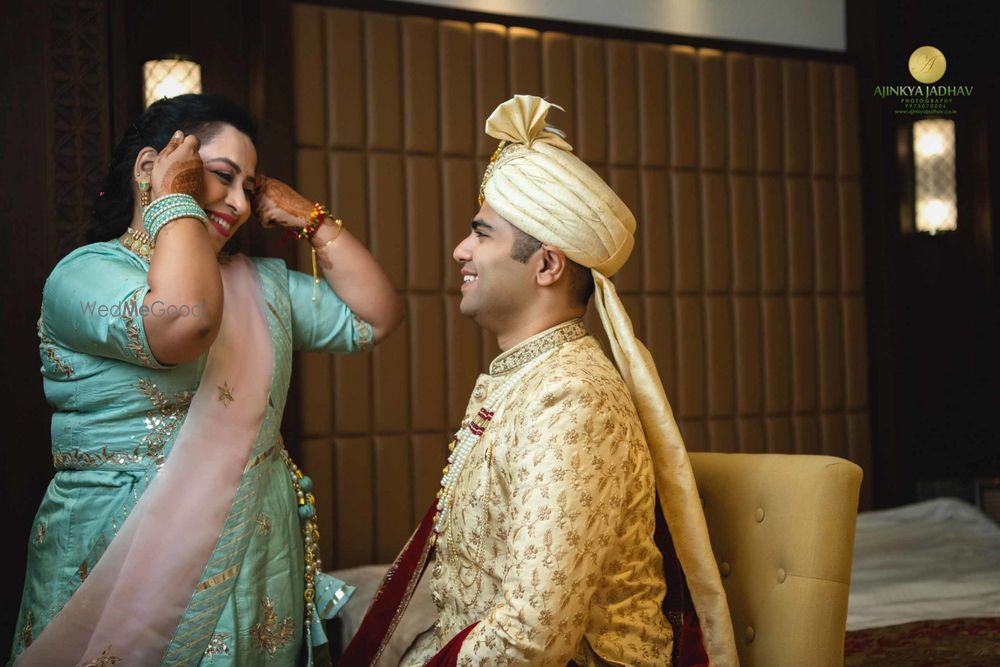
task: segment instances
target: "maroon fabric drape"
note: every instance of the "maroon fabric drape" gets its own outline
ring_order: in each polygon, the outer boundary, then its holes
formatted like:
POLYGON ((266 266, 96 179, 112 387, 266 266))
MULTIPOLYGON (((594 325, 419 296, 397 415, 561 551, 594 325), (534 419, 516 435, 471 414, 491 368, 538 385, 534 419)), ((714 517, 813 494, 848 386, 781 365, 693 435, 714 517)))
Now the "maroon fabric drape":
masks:
POLYGON ((338 663, 342 667, 369 667, 375 663, 389 639, 399 619, 403 613, 426 566, 431 549, 430 540, 436 508, 436 501, 431 506, 395 561, 387 572, 358 630, 338 663))

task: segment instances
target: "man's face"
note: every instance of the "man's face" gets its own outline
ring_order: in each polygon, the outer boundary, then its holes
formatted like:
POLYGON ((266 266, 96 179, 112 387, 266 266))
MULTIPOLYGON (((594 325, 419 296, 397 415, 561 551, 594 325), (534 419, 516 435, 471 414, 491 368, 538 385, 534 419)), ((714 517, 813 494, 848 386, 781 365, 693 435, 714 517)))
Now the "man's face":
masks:
POLYGON ((495 331, 505 323, 513 320, 531 301, 534 278, 533 262, 522 263, 512 258, 512 251, 515 239, 515 229, 490 207, 488 203, 484 203, 471 224, 471 233, 456 246, 452 257, 462 265, 462 278, 460 311, 488 329, 495 331))

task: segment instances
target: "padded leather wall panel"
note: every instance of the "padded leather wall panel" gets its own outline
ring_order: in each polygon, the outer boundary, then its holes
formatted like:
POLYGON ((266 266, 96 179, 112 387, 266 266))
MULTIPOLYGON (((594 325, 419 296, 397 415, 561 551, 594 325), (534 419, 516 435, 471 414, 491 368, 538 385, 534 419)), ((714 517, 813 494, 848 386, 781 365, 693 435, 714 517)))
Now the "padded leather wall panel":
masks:
POLYGON ((796 412, 817 410, 817 388, 818 376, 817 343, 815 305, 812 299, 804 298, 793 298, 790 303, 790 317, 793 363, 793 404, 796 412))
POLYGON ((442 234, 441 173, 438 159, 423 155, 411 155, 405 158, 406 227, 405 247, 407 258, 408 285, 411 290, 439 290, 443 288, 442 274, 444 267, 443 257, 445 244, 442 234))
POLYGON ((740 415, 762 414, 763 410, 764 380, 763 347, 762 339, 763 333, 761 300, 755 297, 736 297, 734 301, 735 313, 735 330, 737 383, 737 410, 740 415))
POLYGON ((714 50, 704 49, 699 51, 698 66, 699 125, 700 135, 700 166, 705 169, 721 169, 726 165, 727 150, 725 76, 725 65, 722 53, 714 50))
POLYGON ((473 76, 472 28, 469 24, 455 21, 441 21, 439 29, 439 51, 438 60, 440 68, 440 99, 442 140, 440 149, 442 153, 468 155, 477 139, 478 130, 483 119, 474 118, 473 76))
MULTIPOLYGON (((815 271, 814 228, 812 221, 812 196, 809 179, 791 176, 786 183, 789 259, 789 291, 794 294, 808 293, 812 291, 815 271)), ((818 252, 824 252, 821 244, 818 252)))
POLYGON ((643 170, 641 177, 642 189, 642 208, 637 210, 642 220, 644 244, 636 250, 643 255, 644 287, 648 292, 662 293, 670 290, 673 284, 674 261, 672 257, 673 243, 672 224, 670 214, 670 190, 668 176, 664 170, 643 170))
POLYGON ((729 102, 726 115, 729 156, 729 167, 734 170, 748 171, 753 169, 755 164, 755 110, 753 102, 754 98, 754 59, 748 55, 737 53, 726 53, 725 57, 726 67, 726 97, 729 102))
MULTIPOLYGON (((637 214, 641 211, 641 201, 639 174, 636 168, 629 168, 611 167, 609 182, 631 211, 637 214)), ((642 267, 641 262, 628 262, 614 275, 615 288, 624 293, 639 292, 642 288, 642 267)), ((636 235, 636 247, 644 246, 645 228, 637 226, 636 235)))
POLYGON ((376 433, 404 431, 408 428, 409 418, 409 377, 413 371, 410 362, 410 354, 408 342, 408 329, 416 324, 411 320, 404 322, 397 333, 380 344, 372 354, 372 408, 374 419, 373 427, 376 433))
POLYGON ((367 133, 369 149, 398 149, 401 144, 401 118, 399 112, 401 105, 399 20, 391 15, 367 13, 364 18, 365 41, 366 87, 367 133))
POLYGON ((842 181, 839 188, 840 236, 841 274, 841 289, 845 292, 860 293, 864 290, 862 233, 861 218, 861 196, 859 183, 850 181, 842 181))
POLYGON ((678 330, 677 340, 678 350, 678 386, 674 400, 677 406, 678 415, 682 418, 701 417, 705 414, 705 389, 707 382, 706 354, 705 327, 702 298, 697 297, 678 297, 676 304, 676 318, 678 330))
POLYGON ((442 296, 435 294, 412 294, 409 299, 408 309, 410 324, 412 361, 409 394, 412 415, 410 426, 415 431, 442 431, 448 428, 445 393, 445 331, 442 296))
POLYGON ((477 155, 488 158, 496 148, 496 142, 482 131, 487 117, 498 104, 508 98, 507 54, 506 27, 497 24, 479 23, 474 25, 474 43, 476 71, 482 72, 487 71, 493 73, 490 77, 475 77, 476 108, 474 123, 477 151, 477 155))
POLYGON ((835 171, 836 147, 836 115, 830 111, 834 110, 833 67, 828 63, 810 62, 808 68, 810 103, 810 111, 812 158, 812 174, 818 176, 832 176, 835 171))
POLYGON ((708 399, 708 412, 710 417, 730 417, 735 414, 735 397, 736 389, 734 380, 736 373, 732 300, 725 297, 710 297, 707 301, 707 319, 706 324, 708 399))
POLYGON ((673 171, 671 175, 671 188, 673 240, 673 262, 675 269, 674 287, 680 293, 690 293, 702 289, 703 256, 702 245, 703 228, 701 222, 699 178, 696 173, 689 171, 673 171))
POLYGON ((294 106, 295 140, 298 145, 322 145, 326 110, 324 106, 324 96, 319 92, 325 89, 323 78, 323 60, 315 57, 314 51, 317 44, 322 44, 323 25, 323 10, 319 7, 307 5, 298 5, 293 13, 293 30, 297 37, 293 42, 293 89, 305 93, 294 106))
POLYGON ((607 101, 609 109, 609 162, 615 165, 634 165, 638 159, 637 72, 635 43, 616 41, 608 41, 607 46, 608 96, 607 101))
POLYGON ((648 166, 662 166, 666 164, 667 156, 667 72, 666 49, 660 44, 639 44, 637 60, 640 135, 643 139, 639 146, 642 164, 648 166))
POLYGON ((782 62, 782 98, 784 102, 783 115, 784 136, 783 140, 785 160, 784 167, 787 174, 807 174, 810 168, 809 93, 806 62, 787 60, 782 62))
POLYGON ((644 308, 646 315, 646 327, 643 333, 637 332, 647 346, 654 360, 668 397, 675 406, 678 394, 677 349, 675 330, 676 317, 673 298, 666 296, 650 295, 645 298, 644 308))
POLYGON ((575 113, 577 120, 577 131, 576 140, 571 142, 580 158, 588 162, 605 162, 607 155, 608 132, 607 95, 604 42, 596 38, 586 37, 573 37, 574 68, 573 72, 577 98, 571 103, 575 108, 566 107, 569 113, 575 113))
POLYGON ((772 173, 782 170, 782 139, 783 115, 781 89, 781 63, 776 58, 766 57, 754 57, 754 76, 755 80, 754 91, 756 128, 757 170, 762 173, 772 173))
MULTIPOLYGON (((364 154, 351 151, 334 151, 329 154, 330 201, 337 201, 337 215, 349 225, 353 234, 365 243, 369 241, 368 224, 368 190, 366 162, 364 154)), ((304 255, 309 254, 303 245, 304 255)))
MULTIPOLYGON (((758 179, 758 201, 759 217, 762 233, 760 246, 762 271, 762 288, 766 293, 784 292, 787 288, 787 279, 789 271, 788 258, 788 232, 785 222, 785 182, 778 176, 763 176, 758 179)), ((801 220, 794 224, 804 224, 801 220)))
POLYGON ((401 157, 397 154, 370 153, 368 160, 369 211, 370 247, 376 259, 385 270, 394 288, 401 289, 406 286, 406 269, 404 240, 406 236, 406 222, 403 205, 404 190, 401 157))
POLYGON ((576 87, 574 74, 573 38, 563 33, 545 32, 541 38, 543 62, 542 64, 544 92, 550 101, 565 108, 567 112, 553 111, 552 117, 559 127, 565 131, 568 137, 574 139, 571 143, 575 145, 577 136, 575 116, 576 87))
POLYGON ((696 104, 691 103, 697 98, 697 57, 694 49, 684 46, 670 46, 668 52, 669 120, 670 128, 671 164, 675 167, 696 167, 698 156, 698 112, 696 104))
POLYGON ((788 413, 791 406, 791 358, 788 311, 790 306, 784 297, 765 297, 763 304, 763 335, 765 358, 765 405, 767 414, 788 413))
POLYGON ((333 413, 330 409, 331 363, 329 356, 323 353, 305 352, 299 356, 294 370, 302 390, 300 398, 300 416, 303 435, 326 434, 331 433, 333 413))
MULTIPOLYGON (((638 218, 636 253, 614 279, 636 331, 651 351, 690 450, 843 454, 866 468, 870 462, 867 355, 859 177, 857 78, 853 66, 662 44, 629 42, 523 28, 294 4, 296 186, 309 197, 325 202, 376 255, 407 304, 408 321, 373 353, 341 357, 302 352, 295 361, 306 468, 317 482, 324 562, 334 568, 391 559, 435 496, 451 433, 458 427, 477 376, 498 352, 496 340, 459 312, 461 275, 452 254, 475 214, 481 174, 497 144, 482 132, 487 114, 512 93, 538 93, 567 108, 549 117, 596 172, 607 178, 638 218)), ((600 342, 607 344, 593 307, 584 320, 600 342)), ((309 271, 309 249, 301 245, 298 268, 309 271)))
MULTIPOLYGON (((338 567, 350 567, 370 562, 376 558, 374 537, 376 528, 376 509, 374 501, 374 478, 372 462, 372 439, 368 437, 343 437, 334 439, 334 453, 336 513, 334 529, 335 538, 334 559, 338 567)), ((322 536, 324 527, 329 531, 329 520, 325 519, 320 530, 322 536)), ((328 558, 324 558, 324 563, 331 566, 328 558)))
POLYGON ((757 206, 756 180, 751 176, 740 174, 732 174, 729 179, 730 191, 730 200, 733 230, 733 258, 734 264, 733 291, 738 294, 754 293, 759 290, 761 273, 760 266, 761 256, 760 249, 761 237, 757 206))
POLYGON ((857 75, 854 68, 844 65, 835 65, 834 69, 837 130, 838 172, 841 177, 858 177, 860 170, 859 121, 857 75))
MULTIPOLYGON (((504 99, 514 92, 538 95, 542 95, 541 72, 540 33, 536 30, 517 27, 513 27, 508 31, 509 51, 509 67, 510 77, 509 88, 504 99)), ((487 112, 493 111, 491 107, 487 112)))
MULTIPOLYGON (((322 42, 312 42, 296 36, 295 43, 308 44, 322 45, 325 57, 326 81, 325 97, 327 101, 328 116, 326 120, 329 143, 333 146, 345 148, 359 148, 364 144, 365 93, 362 46, 363 42, 361 16, 359 12, 343 10, 326 10, 325 15, 325 35, 322 42)), ((297 89, 296 107, 311 103, 317 93, 312 89, 297 89)), ((301 10, 306 5, 298 4, 295 11, 301 10)))
POLYGON ((830 181, 821 179, 814 181, 813 189, 815 218, 816 250, 816 291, 823 293, 830 293, 839 290, 840 219, 835 184, 830 181))
POLYGON ((333 398, 335 431, 345 433, 364 433, 370 431, 372 407, 371 380, 371 356, 349 356, 339 358, 334 361, 334 381, 333 398))
POLYGON ((843 302, 844 308, 845 362, 845 393, 846 407, 850 410, 862 410, 868 405, 868 377, 865 371, 868 367, 866 336, 866 323, 863 298, 859 295, 845 297, 843 302))
POLYGON ((712 294, 729 293, 732 289, 732 256, 731 227, 729 219, 728 180, 726 174, 714 172, 704 172, 701 177, 702 225, 704 229, 705 287, 707 292, 712 294))
POLYGON ((379 519, 375 527, 375 562, 392 562, 410 534, 413 499, 409 439, 406 435, 386 435, 374 437, 375 514, 379 519))
POLYGON ((439 142, 438 129, 439 102, 438 97, 438 73, 436 65, 437 27, 432 19, 417 17, 406 17, 401 20, 401 36, 404 114, 403 119, 406 151, 410 152, 431 153, 436 151, 439 142))

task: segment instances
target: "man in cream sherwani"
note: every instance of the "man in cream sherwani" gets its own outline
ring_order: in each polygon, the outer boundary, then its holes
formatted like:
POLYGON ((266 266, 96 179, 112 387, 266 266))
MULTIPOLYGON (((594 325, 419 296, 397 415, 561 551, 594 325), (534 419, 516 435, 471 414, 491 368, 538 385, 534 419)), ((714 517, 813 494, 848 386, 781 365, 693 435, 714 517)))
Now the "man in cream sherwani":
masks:
POLYGON ((391 635, 428 556, 431 595, 438 611, 436 622, 409 646, 403 665, 554 666, 710 664, 714 667, 736 666, 737 659, 727 606, 686 453, 650 355, 636 337, 609 277, 623 265, 634 245, 635 219, 620 198, 574 154, 561 133, 545 124, 550 103, 534 96, 516 96, 498 107, 486 123, 486 132, 501 142, 484 175, 478 211, 468 236, 454 249, 454 259, 462 265, 461 312, 495 335, 502 353, 478 379, 444 473, 431 532, 427 517, 392 568, 347 655, 360 664, 379 654, 391 635), (666 589, 663 558, 654 540, 655 506, 659 497, 693 608, 666 617, 661 607, 666 589), (581 321, 591 295, 611 344, 615 365, 587 333, 581 321))

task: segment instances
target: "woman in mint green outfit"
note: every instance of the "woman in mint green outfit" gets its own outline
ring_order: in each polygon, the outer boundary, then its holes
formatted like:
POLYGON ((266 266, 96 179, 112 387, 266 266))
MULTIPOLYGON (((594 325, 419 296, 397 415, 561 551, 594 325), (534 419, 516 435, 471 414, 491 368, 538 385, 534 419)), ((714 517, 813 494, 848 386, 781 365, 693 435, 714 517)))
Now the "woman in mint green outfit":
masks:
POLYGON ((91 241, 59 262, 45 285, 39 329, 44 391, 53 408, 52 447, 56 473, 42 501, 31 533, 26 580, 11 657, 14 665, 311 665, 325 652, 321 619, 331 618, 350 595, 350 587, 320 572, 310 483, 286 456, 279 432, 295 349, 347 353, 369 349, 400 322, 400 307, 387 278, 364 247, 324 211, 282 183, 257 175, 253 123, 244 110, 221 98, 189 95, 157 102, 134 123, 114 153, 111 169, 95 207, 91 241), (312 244, 323 273, 318 279, 288 269, 281 260, 219 254, 251 212, 312 244))

